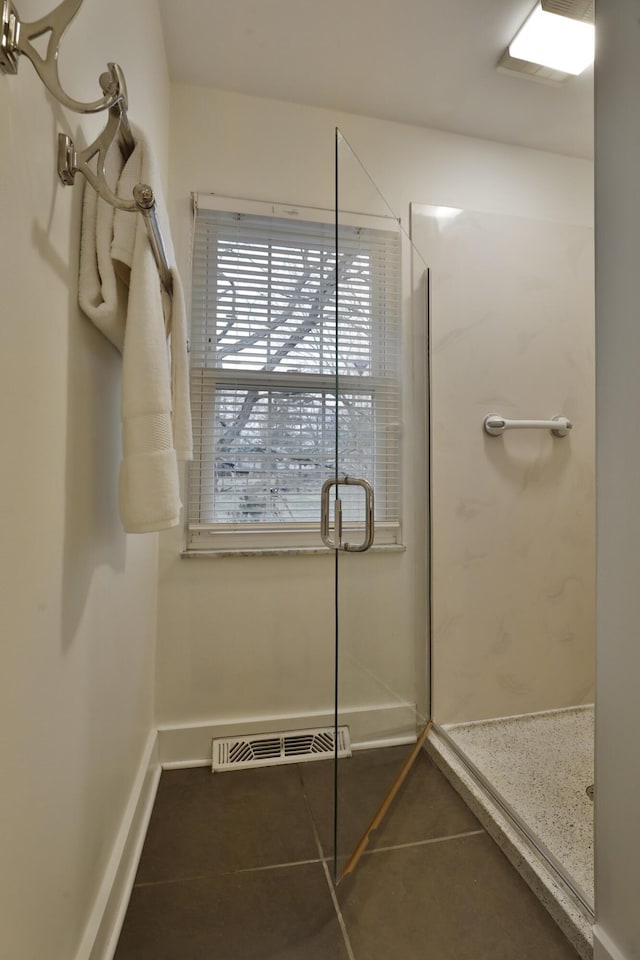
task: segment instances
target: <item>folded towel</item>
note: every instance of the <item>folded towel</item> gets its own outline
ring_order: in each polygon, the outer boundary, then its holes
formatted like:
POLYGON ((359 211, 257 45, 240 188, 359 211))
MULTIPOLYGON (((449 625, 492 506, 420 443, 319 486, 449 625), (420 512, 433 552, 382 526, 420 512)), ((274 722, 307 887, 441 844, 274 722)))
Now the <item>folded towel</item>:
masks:
POLYGON ((152 185, 173 282, 173 298, 163 292, 142 215, 114 209, 87 186, 84 197, 80 265, 79 302, 84 312, 123 355, 122 386, 123 458, 120 473, 119 495, 121 519, 126 532, 148 532, 177 525, 181 514, 177 461, 192 459, 192 447, 188 379, 186 311, 181 281, 177 271, 159 179, 151 151, 143 134, 134 127, 135 150, 123 166, 116 149, 109 150, 105 167, 108 182, 117 182, 117 194, 131 200, 134 185, 141 182, 152 185), (167 336, 171 337, 171 357, 167 349, 167 336))

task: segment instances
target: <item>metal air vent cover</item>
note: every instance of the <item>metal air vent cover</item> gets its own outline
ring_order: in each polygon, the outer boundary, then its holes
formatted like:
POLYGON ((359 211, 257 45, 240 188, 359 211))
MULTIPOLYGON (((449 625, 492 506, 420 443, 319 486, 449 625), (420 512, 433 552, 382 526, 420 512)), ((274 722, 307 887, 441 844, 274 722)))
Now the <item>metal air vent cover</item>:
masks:
MULTIPOLYGON (((221 738, 212 740, 212 771, 218 771, 291 763, 331 758, 336 753, 334 727, 288 731, 279 733, 221 738)), ((351 747, 348 727, 339 727, 337 731, 337 757, 351 757, 351 747)))

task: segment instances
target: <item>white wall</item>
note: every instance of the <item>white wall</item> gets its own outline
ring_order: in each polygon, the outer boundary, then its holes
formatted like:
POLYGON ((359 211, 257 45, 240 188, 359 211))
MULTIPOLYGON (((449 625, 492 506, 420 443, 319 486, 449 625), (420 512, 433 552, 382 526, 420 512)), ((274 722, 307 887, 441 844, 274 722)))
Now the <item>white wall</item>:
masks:
MULTIPOLYGON (((584 161, 335 112, 201 88, 176 85, 172 88, 170 202, 177 251, 184 275, 188 276, 191 226, 189 196, 191 190, 328 207, 333 201, 333 132, 337 123, 407 228, 410 201, 429 202, 578 223, 591 223, 592 165, 584 161)), ((159 720, 166 726, 322 710, 331 703, 332 640, 330 558, 319 557, 180 560, 181 537, 175 530, 161 537, 157 686, 159 720)), ((412 328, 414 365, 410 375, 405 424, 406 554, 362 557, 357 574, 359 585, 352 593, 361 617, 352 619, 351 631, 376 640, 382 676, 392 660, 397 686, 405 691, 423 668, 425 591, 423 442, 424 384, 418 382, 424 359, 424 329, 412 328)))
MULTIPOLYGON (((176 530, 161 539, 158 684, 158 708, 161 725, 233 723, 237 731, 255 721, 278 726, 309 722, 332 711, 334 684, 334 563, 332 555, 180 559, 181 533, 176 530)), ((233 196, 281 200, 326 208, 331 216, 333 200, 334 117, 329 113, 223 94, 221 110, 217 92, 178 87, 172 90, 172 114, 170 199, 179 259, 187 275, 191 228, 189 197, 192 190, 211 191, 233 196), (256 141, 264 140, 257 155, 256 141)), ((407 319, 405 432, 417 442, 408 444, 405 477, 406 520, 403 539, 407 552, 342 557, 342 645, 346 703, 351 709, 424 700, 424 666, 416 670, 416 649, 424 656, 424 498, 417 498, 413 487, 422 481, 412 462, 424 447, 424 433, 416 419, 415 383, 411 357, 424 355, 424 348, 411 350, 413 332, 407 319)), ((398 736, 416 727, 411 713, 401 710, 402 718, 385 716, 376 727, 363 725, 358 738, 398 736)), ((352 189, 368 188, 369 181, 345 151, 352 189)), ((199 755, 206 756, 211 744, 203 737, 199 755)), ((379 206, 368 204, 364 212, 379 213, 379 206)), ((416 335, 424 338, 424 322, 416 335)))
MULTIPOLYGON (((3 786, 0 792, 0 954, 19 960, 85 960, 104 901, 99 893, 153 724, 153 676, 157 550, 156 537, 125 537, 117 514, 120 358, 77 310, 77 284, 81 187, 62 189, 56 174, 56 135, 61 128, 85 144, 101 129, 105 119, 66 115, 46 93, 30 63, 23 57, 16 77, 0 76, 0 257, 2 284, 0 386, 3 416, 2 519, 2 642, 0 646, 0 762, 3 786)), ((81 100, 99 98, 98 77, 111 59, 121 64, 127 77, 132 118, 142 121, 159 150, 162 168, 167 169, 168 81, 156 1, 86 0, 63 42, 59 63, 64 84, 81 100)), ((33 21, 51 10, 50 0, 23 0, 18 5, 23 21, 33 21)))
POLYGON ((640 255, 640 193, 637 188, 640 165, 640 116, 637 105, 640 82, 640 3, 636 0, 598 0, 596 7, 598 44, 596 68, 596 290, 598 446, 597 472, 598 508, 596 776, 596 960, 630 960, 640 958, 640 921, 638 911, 640 832, 638 825, 638 799, 640 795, 640 763, 638 747, 638 678, 640 674, 640 605, 638 547, 640 540, 640 511, 637 504, 640 473, 640 379, 639 375, 640 341, 638 266, 640 255))

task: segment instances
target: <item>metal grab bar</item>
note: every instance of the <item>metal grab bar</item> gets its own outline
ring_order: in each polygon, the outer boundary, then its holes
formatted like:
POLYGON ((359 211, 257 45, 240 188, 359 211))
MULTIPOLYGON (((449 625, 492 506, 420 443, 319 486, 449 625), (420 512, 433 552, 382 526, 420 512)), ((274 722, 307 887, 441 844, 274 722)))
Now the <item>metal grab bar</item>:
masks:
POLYGON ((547 429, 556 437, 561 438, 566 436, 573 427, 572 421, 563 416, 557 416, 548 420, 530 420, 508 419, 496 413, 486 416, 483 424, 485 432, 494 437, 501 436, 506 430, 517 429, 547 429))

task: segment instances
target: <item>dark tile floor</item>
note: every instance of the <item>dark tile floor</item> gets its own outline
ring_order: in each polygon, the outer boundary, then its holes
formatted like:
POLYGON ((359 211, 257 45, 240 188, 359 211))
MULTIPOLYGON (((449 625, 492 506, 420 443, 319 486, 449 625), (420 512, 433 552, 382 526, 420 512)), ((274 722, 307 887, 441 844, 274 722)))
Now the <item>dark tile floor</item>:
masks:
MULTIPOLYGON (((357 870, 334 890, 331 880, 333 837, 333 777, 331 761, 213 774, 206 768, 164 771, 115 960, 443 960, 574 960, 578 956, 534 896, 427 756, 421 753, 357 870)), ((396 775, 406 748, 360 752, 340 763, 340 847, 346 851, 358 839, 396 775)))

